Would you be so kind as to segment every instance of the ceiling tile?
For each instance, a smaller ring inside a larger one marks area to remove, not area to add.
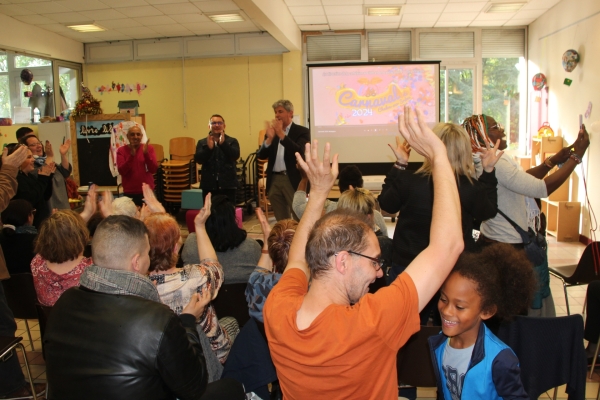
[[[431,4],[407,4],[403,7],[402,11],[404,14],[425,13],[442,12],[447,4],[445,3],[433,3]]]
[[[512,19],[505,23],[503,26],[527,26],[532,23],[535,19],[531,18],[532,19]]]
[[[294,17],[295,20],[297,24],[308,24],[312,25],[317,24],[327,24],[327,19],[324,15],[322,16],[300,16]]]
[[[457,13],[449,13],[443,12],[445,13],[442,13],[438,21],[441,22],[450,22],[456,20],[463,21],[463,22],[467,20],[471,21],[479,15],[479,13],[478,12],[474,12],[470,13],[471,12]]]
[[[361,28],[355,28],[358,29],[363,29],[362,27],[364,24],[364,16],[360,15],[349,15],[347,16],[328,16],[327,18],[330,24],[330,25],[337,24],[353,24],[351,23],[361,24]]]
[[[94,37],[102,39],[107,41],[114,40],[124,40],[129,39],[132,37],[123,34],[123,33],[116,31],[106,31],[102,32],[94,32]]]
[[[485,13],[483,12],[478,15],[477,19],[480,20],[485,21],[489,20],[500,21],[506,21],[514,17],[516,13]]]
[[[183,23],[182,26],[183,26],[191,31],[196,33],[199,32],[207,32],[219,30],[220,30],[222,34],[226,32],[217,24],[211,21],[210,22],[190,23]]]
[[[220,1],[215,1],[193,2],[201,11],[206,12],[218,12],[235,11],[240,9],[233,1],[229,0],[218,0]]]
[[[155,32],[157,33],[151,34],[147,34],[135,33],[131,35],[133,39],[139,39],[137,40],[146,39],[153,39],[165,37],[167,35],[162,34]]]
[[[355,23],[339,23],[333,24],[335,23],[330,23],[330,26],[332,30],[349,30],[364,29],[364,23],[359,23],[361,24]]]
[[[37,2],[46,2],[51,0],[4,0],[3,3],[8,3],[19,4]]]
[[[321,1],[319,0],[285,0],[286,5],[289,6],[304,6],[317,5],[321,5]]]
[[[146,6],[149,4],[144,0],[101,0],[103,3],[111,7],[117,8],[124,7],[133,7]]]
[[[47,17],[51,19],[60,23],[73,23],[89,21],[89,18],[80,13],[72,12],[66,13],[46,14]]]
[[[192,35],[193,33],[189,30],[179,24],[172,24],[168,25],[158,25],[151,28],[157,32],[167,35]]]
[[[455,3],[459,3],[474,2],[480,2],[483,0],[449,0],[449,4]],[[524,0],[526,1],[528,0]]]
[[[395,22],[380,23],[382,22],[371,22],[365,21],[365,29],[397,29],[399,25],[399,21],[394,23]]]
[[[227,32],[219,26],[217,25],[219,24],[214,24],[215,26],[211,28],[204,29],[198,30],[190,30],[195,33],[193,34],[200,35],[209,35],[226,34]]]
[[[368,23],[394,23],[398,24],[401,20],[401,16],[366,16],[365,14],[365,22]]]
[[[125,34],[134,37],[137,35],[146,35],[157,34],[157,32],[147,27],[143,26],[138,26],[140,27],[123,27],[116,29],[117,31]]]
[[[107,9],[105,10],[81,11],[81,13],[92,20],[97,21],[114,20],[126,18],[126,16],[115,9]]]
[[[55,2],[74,11],[95,10],[100,9],[104,9],[108,8],[107,5],[97,0],[84,0],[86,1],[78,0],[60,0]]]
[[[324,6],[325,12],[328,15],[363,15],[363,6],[348,5],[350,6]]]
[[[440,3],[446,3],[446,1],[444,0],[406,0],[406,3],[409,4],[413,5],[416,4],[421,4]]]
[[[399,5],[403,6],[406,2],[406,0],[364,0],[364,4],[369,6],[376,5]]]
[[[435,24],[435,27],[468,27],[472,20],[459,20],[453,19],[455,20],[439,21]]]
[[[66,25],[54,23],[52,24],[48,24],[40,25],[39,27],[44,29],[50,31],[58,33],[66,32],[70,32],[73,31],[65,26]]]
[[[51,24],[55,22],[55,21],[51,19],[41,15],[35,14],[30,14],[32,15],[16,16],[12,17],[18,20],[27,24],[39,25],[44,24]]]
[[[449,3],[444,10],[444,13],[469,12],[478,12],[482,10],[486,6],[487,2],[468,2],[466,3]]]
[[[159,10],[151,6],[143,6],[139,7],[121,7],[118,11],[124,14],[129,17],[142,17],[147,16],[164,15]]]
[[[529,2],[522,7],[520,11],[526,10],[541,9],[546,10],[552,7],[561,0],[529,0]]]
[[[429,28],[433,27],[434,23],[435,22],[415,21],[406,21],[402,20],[400,24],[400,28]]]
[[[303,31],[319,31],[328,30],[330,29],[329,25],[325,24],[316,24],[314,25],[299,25],[300,30]]]
[[[208,22],[210,21],[208,17],[199,13],[194,13],[196,14],[191,14],[169,15],[172,19],[179,23],[185,23],[204,22]]]
[[[25,3],[20,6],[25,8],[37,14],[52,13],[64,12],[77,11],[70,8],[66,7],[58,2],[49,1],[51,2],[47,2]]]
[[[322,4],[325,5],[362,5],[364,1],[360,0],[322,0]]]
[[[303,16],[324,15],[324,11],[323,7],[319,6],[308,6],[304,7],[289,7],[290,12],[294,16]]]
[[[224,24],[223,28],[229,33],[237,33],[256,32],[261,32],[261,30],[255,26],[252,28],[246,28],[240,27],[241,28],[232,27],[227,26],[230,24]]]
[[[167,16],[163,15],[159,16],[152,16],[135,18],[133,19],[145,26],[164,25],[174,24],[175,22],[174,20]]]
[[[9,4],[5,5],[0,5],[0,13],[4,14],[8,16],[27,15],[31,14],[31,11],[20,5],[16,5]]]
[[[132,27],[143,26],[140,23],[130,18],[124,18],[120,19],[108,20],[101,21],[100,25],[106,28],[113,29],[119,29],[123,27]]]
[[[161,11],[167,15],[179,14],[198,13],[201,11],[194,4],[187,2],[189,3],[184,3],[155,5],[154,7]]]
[[[491,20],[479,20],[477,19],[473,21],[472,22],[469,26],[472,27],[493,26],[501,26],[505,24],[506,20],[495,20],[497,21]]]
[[[162,5],[167,4],[180,3],[183,1],[181,0],[145,0],[148,4],[155,5],[161,4]]]
[[[437,21],[440,15],[440,13],[436,13],[432,14],[428,13],[422,13],[420,14],[404,14],[402,17],[402,21],[410,22],[419,21],[425,21],[432,22],[432,23]]]
[[[541,16],[545,11],[546,10],[526,10],[522,11],[518,11],[514,17],[514,18],[523,19],[533,18],[535,19]]]

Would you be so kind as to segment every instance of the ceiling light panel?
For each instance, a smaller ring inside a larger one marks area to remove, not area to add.
[[[521,9],[526,3],[524,2],[512,2],[510,3],[493,3],[488,7],[486,8],[485,13],[513,13]]]
[[[227,14],[222,14],[208,15],[208,16],[213,22],[218,23],[242,22],[244,19],[240,14],[236,13],[225,13]]]
[[[370,16],[384,17],[387,16],[387,17],[392,16],[398,16],[400,15],[401,7],[380,7],[374,6],[372,7],[366,7],[366,10],[365,15]]]

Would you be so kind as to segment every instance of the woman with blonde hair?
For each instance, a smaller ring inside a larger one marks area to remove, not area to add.
[[[396,161],[386,178],[378,200],[382,209],[390,213],[400,212],[393,237],[392,266],[389,273],[388,282],[392,282],[429,243],[429,231],[432,217],[433,197],[433,186],[430,163],[426,160],[418,171],[407,170],[410,151],[410,146],[406,143],[401,143],[399,136],[396,140],[396,147],[391,147],[396,157]],[[449,160],[456,177],[461,204],[463,236],[466,251],[474,251],[476,247],[472,234],[474,219],[485,220],[495,216],[497,208],[496,180],[494,166],[501,154],[496,155],[489,145],[481,152],[481,159],[485,171],[478,180],[474,179],[474,169],[469,137],[463,128],[454,124],[446,123],[437,125],[434,130],[446,147]],[[430,314],[437,302],[437,296],[421,311],[421,324],[426,325]]]
[[[31,263],[31,270],[38,299],[41,304],[47,306],[53,306],[63,292],[72,287],[79,285],[79,279],[84,270],[92,264],[92,258],[84,257],[83,253],[89,239],[88,229],[82,217],[76,212],[69,210],[62,210],[54,213],[42,223],[34,250],[36,254]]]
[[[196,236],[200,259],[200,263],[186,265],[182,268],[177,268],[178,254],[182,243],[179,225],[173,217],[166,213],[155,213],[145,218],[144,222],[149,231],[150,255],[149,277],[156,285],[161,301],[172,309],[177,314],[179,315],[194,293],[200,293],[206,301],[207,305],[202,315],[197,322],[198,330],[202,330],[210,342],[213,351],[222,365],[226,360],[231,347],[232,341],[227,331],[221,327],[215,311],[210,302],[217,294],[224,280],[223,270],[210,240],[206,232],[205,222],[210,214],[211,201],[209,193],[206,198],[204,206],[195,218]]]

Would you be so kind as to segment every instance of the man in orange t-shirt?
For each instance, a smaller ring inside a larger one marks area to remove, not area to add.
[[[417,110],[418,123],[411,108],[405,107],[406,119],[399,115],[399,131],[416,151],[431,160],[435,196],[434,200],[430,244],[389,287],[380,289],[375,295],[367,294],[370,283],[382,276],[379,244],[371,227],[357,215],[339,210],[319,218],[325,201],[338,173],[337,154],[330,165],[329,143],[325,147],[322,163],[317,157],[317,143],[306,146],[305,161],[296,153],[298,164],[306,172],[311,184],[311,196],[293,239],[285,272],[268,297],[263,313],[270,350],[285,399],[396,399],[398,395],[396,365],[396,352],[419,327],[419,312],[429,301],[448,275],[463,248],[460,215],[460,205],[455,180],[443,144],[425,123],[422,114]]]

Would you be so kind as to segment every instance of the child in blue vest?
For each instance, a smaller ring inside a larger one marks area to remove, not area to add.
[[[516,250],[512,245],[497,243],[484,248],[481,253],[463,253],[442,287],[438,307],[442,320],[442,334],[428,338],[438,384],[438,399],[448,400],[473,399],[529,399],[523,387],[520,377],[519,361],[513,351],[490,331],[483,322],[495,315],[502,319],[507,319],[526,310],[535,287],[535,280],[531,264],[523,251]]]

